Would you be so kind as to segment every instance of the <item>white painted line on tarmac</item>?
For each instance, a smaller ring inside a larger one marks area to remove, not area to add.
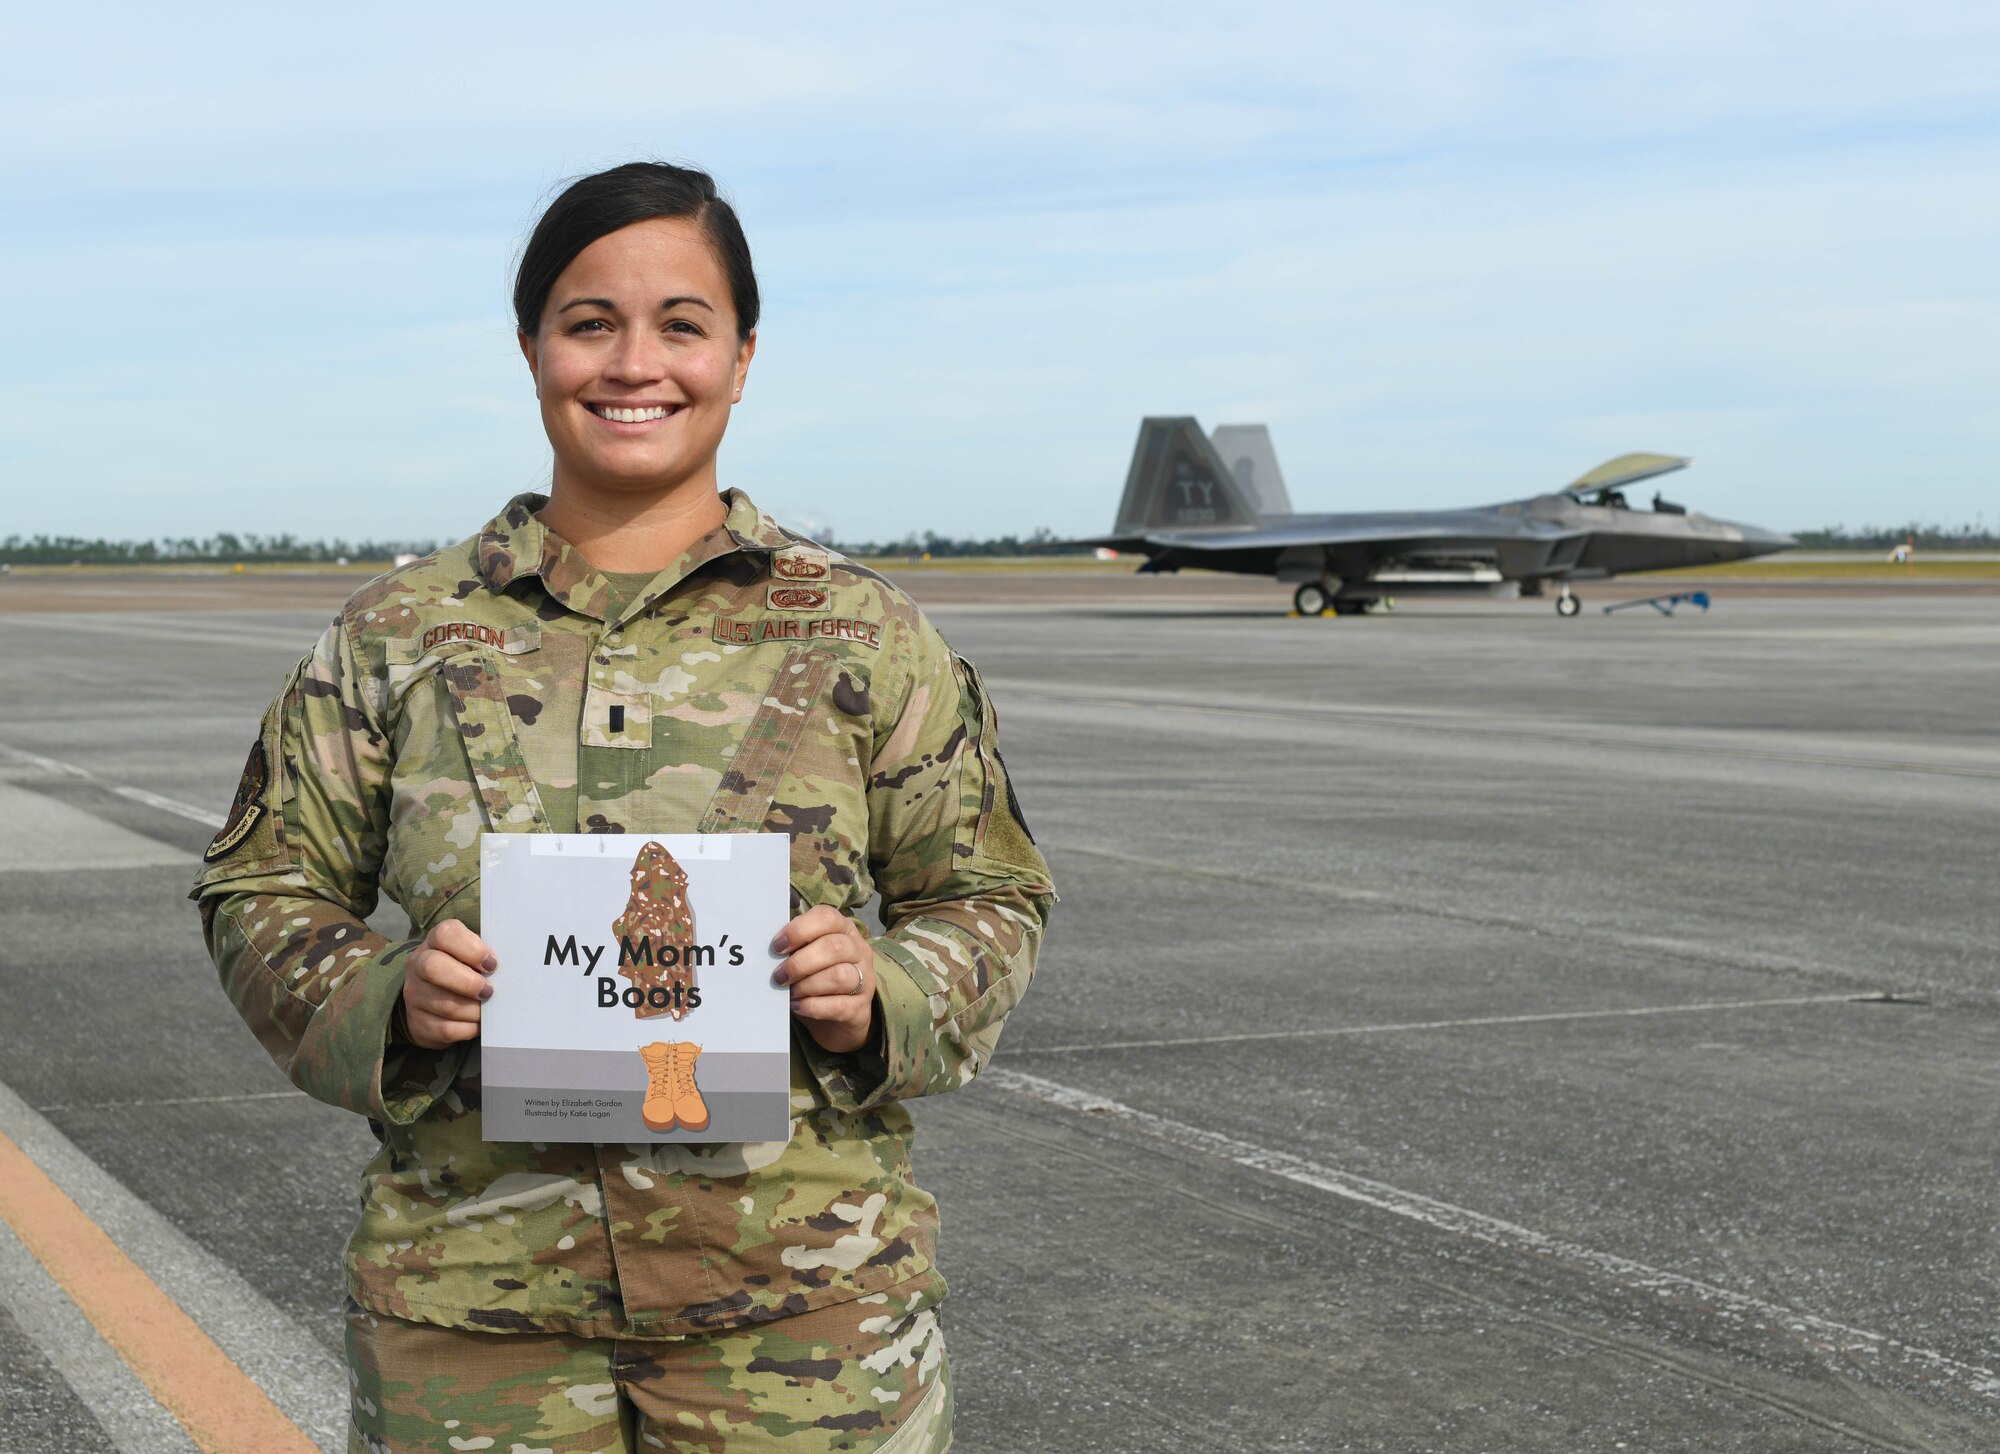
[[[174,612],[167,618],[154,611],[114,611],[67,613],[34,613],[32,618],[39,633],[52,628],[93,635],[113,636],[121,640],[150,640],[171,643],[178,647],[220,645],[263,647],[304,655],[339,608],[333,605],[323,612],[281,607],[277,613],[257,613],[260,618],[289,611],[303,618],[299,628],[245,626],[224,619],[242,613],[242,608]]]
[[[220,828],[226,820],[224,815],[131,785],[98,781],[118,796],[203,825]]]
[[[930,602],[922,607],[927,616],[962,615],[1046,615],[1098,610],[1108,603],[1121,611],[1129,607],[1159,608],[1178,607],[1185,608],[1194,603],[1184,598],[1150,595],[1123,598],[1111,603],[1080,597],[1044,601]],[[1200,601],[1202,617],[1216,616],[1272,617],[1284,615],[1285,608],[1278,605],[1232,597]]]
[[[1886,993],[1864,994],[1849,993],[1746,1000],[1688,1003],[1611,1009],[1552,1012],[1408,1022],[1399,1022],[1262,1032],[1249,1032],[1192,1037],[1117,1041],[1009,1048],[1008,1056],[1069,1054],[1130,1049],[1171,1048],[1268,1041],[1312,1039],[1481,1027],[1706,1013],[1774,1007],[1840,1003],[1889,1003],[1894,998]]]
[[[248,1374],[277,1408],[328,1454],[344,1450],[348,1418],[347,1376],[342,1362],[234,1271],[198,1245],[101,1168],[8,1087],[0,1083],[0,1129],[72,1199],[165,1294],[194,1320],[232,1362]]]
[[[224,815],[141,788],[109,780],[75,765],[0,743],[0,757],[35,767],[52,774],[86,782],[126,799],[213,828],[221,828],[225,821]]]
[[[983,1072],[981,1079],[1002,1089],[1096,1118],[1108,1117],[1170,1143],[1213,1156],[1238,1166],[1275,1176],[1451,1234],[1523,1252],[1603,1276],[1627,1288],[1692,1307],[1739,1326],[1784,1336],[1815,1350],[1846,1355],[1893,1356],[1918,1367],[1931,1379],[2000,1403],[2000,1370],[1973,1365],[1875,1332],[1806,1313],[1707,1282],[1585,1246],[1450,1203],[1146,1111],[1036,1076],[994,1065]]]
[[[1322,703],[1258,707],[1195,703],[1167,695],[1125,690],[1098,690],[1006,677],[991,677],[987,684],[1005,700],[1142,710],[1130,722],[1147,726],[1149,712],[1354,728],[1374,727],[1387,731],[1409,731],[1525,741],[1536,745],[1593,747],[1621,751],[1794,764],[1850,770],[2000,779],[2000,765],[1977,761],[1940,762],[1760,748],[1685,737],[1665,738],[1624,732],[1606,725],[1578,731],[1540,721],[1450,720],[1441,712]]]
[[[46,1104],[38,1109],[43,1114],[80,1110],[95,1110],[150,1108],[174,1106],[230,1104],[271,1100],[295,1100],[304,1098],[304,1093],[295,1089],[281,1091],[253,1092],[204,1096],[113,1101]]]
[[[161,1406],[4,1221],[0,1219],[0,1304],[84,1405],[119,1454],[201,1454],[179,1422]]]
[[[0,873],[86,872],[140,868],[193,866],[195,854],[147,836],[50,795],[38,793],[0,777],[0,823],[7,825],[0,837]]]

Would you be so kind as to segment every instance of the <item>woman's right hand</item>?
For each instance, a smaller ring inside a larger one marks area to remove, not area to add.
[[[487,945],[459,920],[447,919],[434,926],[410,956],[402,992],[410,1041],[422,1049],[437,1050],[478,1037],[482,1004],[494,993],[488,977],[498,964]]]

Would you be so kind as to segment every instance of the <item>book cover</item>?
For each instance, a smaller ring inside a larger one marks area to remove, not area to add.
[[[775,834],[666,835],[488,834],[481,841],[481,933],[500,964],[480,1022],[483,1134],[487,1140],[562,1142],[776,1142],[789,1137],[789,992],[770,981],[778,962],[769,942],[789,919],[789,839]]]

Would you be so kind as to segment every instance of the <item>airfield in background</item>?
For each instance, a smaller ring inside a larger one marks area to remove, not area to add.
[[[1223,576],[1135,577],[1123,562],[884,562],[985,674],[1023,807],[1063,892],[1039,976],[978,1083],[919,1106],[918,1174],[940,1197],[961,1443],[979,1451],[1697,1451],[1958,1450],[2000,1446],[1999,1080],[1990,842],[2000,803],[1989,663],[2000,647],[2000,561],[1931,557],[1913,565],[1779,558],[1716,574],[1594,582],[1571,621],[1537,601],[1415,600],[1387,617],[1292,619],[1286,586]],[[0,1126],[329,1451],[344,1404],[338,1264],[370,1138],[362,1122],[293,1092],[217,989],[185,893],[269,696],[366,569],[339,572],[16,570],[0,587],[0,1001]],[[177,1450],[97,1345],[0,1235],[0,1411],[20,1447]],[[1709,613],[1598,612],[1616,600],[1705,588]]]
[[[360,584],[389,568],[387,562],[361,562],[342,567],[307,565],[109,567],[17,566],[0,580],[0,612],[299,609],[332,613]],[[1209,601],[1247,610],[1289,615],[1291,587],[1266,579],[1196,570],[1140,575],[1137,556],[1104,561],[1082,556],[919,559],[896,556],[863,559],[862,563],[903,585],[923,605],[946,602],[1156,604]],[[1629,575],[1579,586],[1587,615],[1600,606],[1674,592],[1705,590],[1715,600],[1774,596],[1801,599],[1847,596],[2000,594],[2000,552],[1929,552],[1906,564],[1890,562],[1882,552],[1796,552],[1719,567]],[[1469,594],[1421,603],[1422,610],[1454,616],[1506,607],[1547,609],[1547,602]],[[1397,611],[1421,608],[1415,597],[1397,602]]]

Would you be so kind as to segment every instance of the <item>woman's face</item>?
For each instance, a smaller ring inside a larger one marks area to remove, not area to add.
[[[554,449],[556,487],[629,493],[667,491],[694,480],[713,488],[716,453],[754,351],[755,339],[739,340],[728,278],[698,223],[686,218],[657,218],[628,226],[590,243],[567,267],[550,290],[537,336],[519,340],[536,384],[544,426]]]

